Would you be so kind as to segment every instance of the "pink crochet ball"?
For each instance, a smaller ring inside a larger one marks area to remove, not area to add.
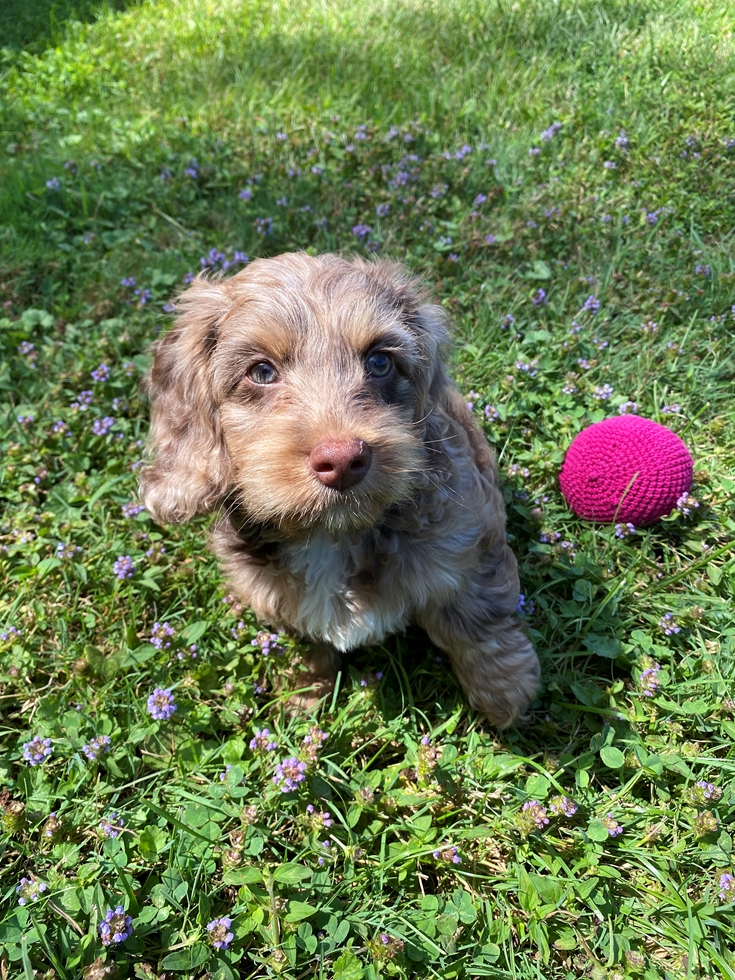
[[[652,523],[669,514],[679,498],[690,490],[693,474],[692,457],[682,440],[667,427],[635,415],[623,415],[598,422],[580,432],[569,447],[559,478],[562,492],[571,510],[580,517],[591,521],[629,523],[640,526]]]

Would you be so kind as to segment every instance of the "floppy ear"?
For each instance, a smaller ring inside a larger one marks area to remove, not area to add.
[[[203,279],[196,279],[191,287],[178,298],[177,307],[181,314],[173,329],[154,346],[154,363],[143,382],[151,403],[151,426],[147,446],[154,459],[142,469],[140,482],[140,500],[158,523],[184,522],[196,514],[211,511],[226,491],[229,483],[229,461],[220,429],[217,405],[212,393],[210,377],[210,360],[217,342],[219,323],[231,306],[225,284]]]
[[[401,317],[421,342],[425,350],[428,363],[427,389],[425,393],[432,404],[449,382],[445,365],[450,343],[448,318],[442,307],[430,301],[429,292],[418,277],[411,274],[401,264],[384,260],[366,260],[359,258],[353,261],[376,287],[383,298],[400,313]]]

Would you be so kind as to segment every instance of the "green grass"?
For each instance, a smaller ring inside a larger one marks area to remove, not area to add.
[[[680,978],[735,977],[734,896],[721,881],[734,873],[735,707],[733,342],[735,338],[733,43],[730,6],[684,2],[290,2],[169,0],[117,10],[79,3],[66,29],[39,3],[25,21],[5,6],[0,104],[0,290],[2,496],[0,629],[1,817],[0,966],[7,976],[92,980],[116,962],[119,977],[305,977]],[[283,652],[263,658],[252,643],[262,625],[233,604],[205,543],[207,523],[158,529],[145,513],[131,514],[148,415],[138,390],[148,345],[169,322],[164,306],[212,249],[254,257],[294,249],[376,252],[402,260],[429,280],[455,320],[455,372],[501,461],[512,537],[545,681],[527,726],[497,735],[472,715],[449,669],[418,631],[351,656],[334,697],[315,717],[288,718],[275,690],[300,643],[283,636]],[[572,517],[558,491],[557,472],[573,435],[628,403],[680,433],[695,457],[694,506],[626,539]],[[104,948],[98,923],[120,904],[134,921],[130,939]],[[305,781],[285,795],[273,781],[276,763],[296,754],[310,763]],[[178,709],[170,720],[154,721],[146,702],[156,687],[172,689]],[[214,951],[206,924],[227,914],[234,937],[227,951]],[[39,766],[24,761],[23,746],[35,737],[51,739],[52,754]],[[15,890],[23,876],[48,886],[23,907]],[[150,644],[156,622],[174,628],[169,649]],[[278,747],[269,753],[248,747],[265,726]],[[329,737],[315,754],[304,739],[316,723]],[[92,762],[82,748],[104,734],[111,744]],[[130,555],[136,574],[118,580],[112,566]],[[575,815],[553,815],[558,795],[574,801]],[[659,623],[668,612],[681,628],[668,636]]]

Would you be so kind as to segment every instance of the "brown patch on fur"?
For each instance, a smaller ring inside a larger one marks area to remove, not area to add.
[[[212,540],[238,595],[266,623],[295,631],[335,653],[378,640],[416,619],[450,656],[471,703],[501,727],[516,720],[534,696],[539,674],[535,652],[512,616],[519,595],[516,562],[505,541],[505,515],[493,454],[446,374],[447,326],[443,309],[430,303],[420,283],[397,264],[294,253],[258,260],[228,280],[197,279],[178,301],[181,315],[172,331],[155,346],[155,362],[146,382],[153,406],[149,447],[155,460],[142,471],[141,499],[159,522],[186,520],[198,512],[224,510]],[[323,484],[309,464],[313,447],[325,440],[365,443],[373,458],[361,481],[341,491]],[[369,358],[377,352],[391,359],[392,370],[381,378]]]

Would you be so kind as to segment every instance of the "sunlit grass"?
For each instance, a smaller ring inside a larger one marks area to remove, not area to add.
[[[0,288],[3,391],[0,674],[3,895],[0,962],[8,976],[99,977],[103,958],[124,976],[451,977],[734,977],[732,859],[735,711],[733,364],[735,126],[730,109],[734,65],[728,8],[684,3],[218,3],[144,3],[78,26],[40,55],[5,51],[0,86]],[[165,306],[202,262],[228,275],[249,257],[296,249],[372,252],[401,260],[426,277],[455,322],[454,373],[498,454],[531,630],[544,666],[544,684],[527,726],[497,735],[470,713],[448,667],[417,630],[350,657],[333,700],[314,718],[288,718],[276,691],[300,641],[283,636],[281,652],[263,657],[253,644],[261,625],[234,603],[205,545],[207,524],[160,529],[134,504],[147,412],[138,389],[150,341],[170,323]],[[627,408],[672,427],[693,451],[696,505],[625,539],[570,515],[556,484],[565,449],[581,427]],[[106,947],[100,923],[119,906],[132,918],[132,936]],[[280,793],[278,764],[296,756],[309,764],[294,793]],[[148,709],[153,690],[170,691],[177,711],[157,719]],[[232,920],[227,950],[213,948],[222,916]],[[315,723],[329,736],[317,753],[304,740]]]

